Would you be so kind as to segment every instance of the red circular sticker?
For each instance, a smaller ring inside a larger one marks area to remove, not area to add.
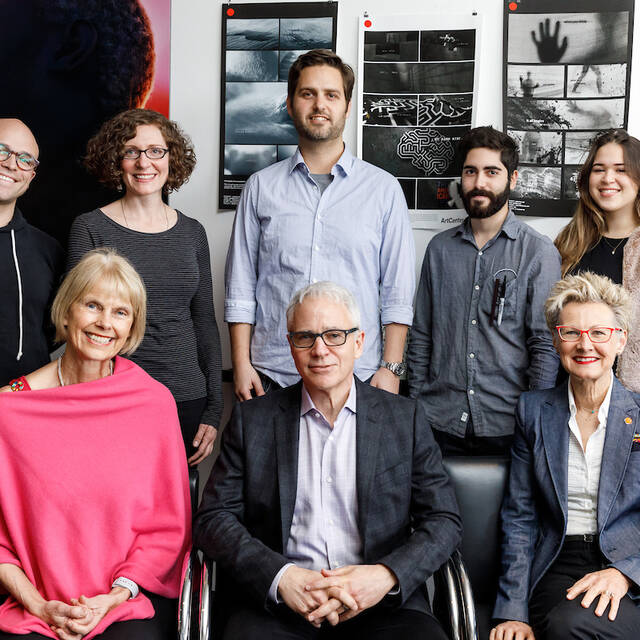
[[[368,19],[364,21],[364,25],[367,29],[368,28],[372,26],[372,24],[371,20]]]
[[[232,8],[228,8],[226,12],[227,15],[229,16],[233,16],[235,14],[235,10]],[[513,2],[512,4],[514,4]]]
[[[510,2],[509,4],[509,8],[511,11],[515,11],[517,8],[517,3],[515,2]]]

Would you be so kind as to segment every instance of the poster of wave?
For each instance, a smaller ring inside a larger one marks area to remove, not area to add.
[[[312,49],[323,48],[335,51],[337,2],[299,3],[266,3],[226,4],[222,6],[222,96],[219,202],[219,209],[235,209],[243,187],[250,174],[294,154],[297,144],[297,134],[286,107],[288,69],[298,56]]]
[[[413,226],[420,228],[439,228],[459,223],[466,216],[459,194],[460,168],[456,159],[455,148],[460,137],[474,125],[477,84],[480,19],[475,13],[463,14],[423,14],[419,16],[377,16],[365,15],[360,19],[358,93],[361,120],[358,130],[358,153],[361,158],[386,170],[399,179],[406,198]]]
[[[518,142],[520,153],[519,178],[511,200],[511,207],[518,215],[571,217],[577,201],[576,177],[581,164],[585,159],[592,140],[602,130],[627,126],[634,8],[634,0],[608,0],[605,8],[600,0],[583,0],[559,4],[551,0],[504,1],[504,130]]]
[[[157,110],[167,115],[169,106],[171,0],[113,0],[109,2],[90,2],[50,0],[38,3],[37,12],[31,2],[0,2],[0,23],[3,35],[0,47],[6,61],[0,105],[0,117],[18,117],[31,128],[38,142],[40,152],[37,176],[19,202],[20,209],[29,222],[48,233],[66,247],[70,227],[75,217],[118,198],[118,194],[106,189],[84,169],[82,162],[88,140],[106,120],[126,109],[144,107]]]

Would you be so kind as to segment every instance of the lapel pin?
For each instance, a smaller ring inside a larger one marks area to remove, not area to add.
[[[632,422],[632,418],[628,416],[626,418],[625,416],[624,422],[627,424],[631,424]]]

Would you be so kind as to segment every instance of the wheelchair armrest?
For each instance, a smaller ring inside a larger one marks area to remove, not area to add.
[[[461,598],[461,591],[457,577],[457,573],[453,562],[450,557],[446,563],[442,565],[434,575],[434,579],[436,590],[438,616],[441,618],[446,614],[449,620],[440,620],[444,624],[448,622],[451,640],[465,640],[462,632],[463,626],[462,620],[463,616]]]
[[[194,557],[197,552],[192,549],[187,565],[178,604],[178,640],[189,640],[191,632],[191,613],[193,590],[193,581]]]
[[[199,590],[199,599],[200,603],[199,612],[199,633],[198,640],[209,640],[212,636],[212,630],[211,609],[212,597],[215,592],[215,564],[210,558],[204,557],[201,567]]]
[[[461,596],[462,624],[463,634],[464,640],[478,640],[478,634],[475,607],[470,579],[460,551],[456,550],[449,560],[457,581]]]

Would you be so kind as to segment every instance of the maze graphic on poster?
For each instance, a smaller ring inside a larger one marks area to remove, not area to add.
[[[427,215],[462,209],[458,185],[460,172],[455,153],[458,139],[473,126],[476,89],[479,20],[475,14],[435,15],[374,17],[366,15],[361,18],[359,69],[359,95],[361,110],[361,120],[358,132],[358,151],[363,159],[387,170],[398,179],[403,189],[414,224],[417,214]]]
[[[609,0],[605,9],[599,0],[584,0],[559,4],[550,0],[522,0],[511,2],[504,0],[504,84],[503,129],[517,141],[520,151],[519,179],[511,199],[511,208],[518,214],[537,216],[571,216],[577,201],[576,177],[593,139],[601,130],[627,127],[634,9],[634,0]]]
[[[266,3],[224,4],[222,8],[222,76],[219,196],[219,209],[235,209],[247,178],[253,173],[294,154],[297,144],[297,134],[286,107],[288,71],[293,62],[302,54],[312,49],[323,48],[335,51],[337,2]]]

